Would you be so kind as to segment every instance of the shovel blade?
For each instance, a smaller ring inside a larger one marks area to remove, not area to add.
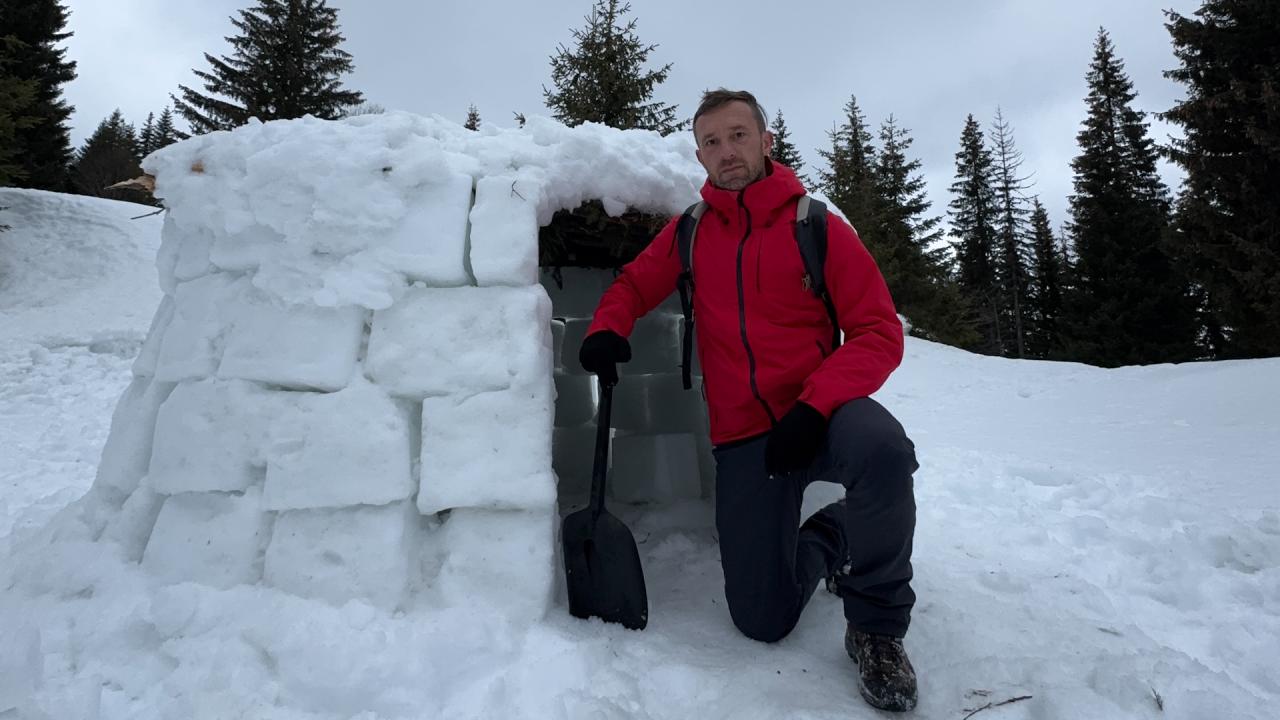
[[[594,521],[589,508],[568,515],[561,526],[570,614],[578,618],[598,617],[606,622],[617,623],[629,629],[640,630],[646,628],[648,616],[647,595],[642,567],[633,534],[620,520],[606,511],[602,511]]]

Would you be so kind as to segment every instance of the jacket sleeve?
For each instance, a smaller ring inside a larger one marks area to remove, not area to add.
[[[604,294],[593,316],[593,320],[588,329],[587,335],[609,329],[623,337],[629,337],[636,321],[662,302],[675,290],[681,266],[676,245],[675,230],[679,217],[671,220],[633,261],[624,266],[622,271]]]
[[[809,376],[799,399],[829,418],[834,410],[850,400],[869,396],[880,388],[901,362],[904,348],[903,329],[886,284],[874,260],[851,227],[837,216],[828,213],[828,247],[824,274],[844,337],[844,343]]]

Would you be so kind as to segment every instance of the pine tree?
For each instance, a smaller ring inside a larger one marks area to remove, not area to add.
[[[882,125],[880,133],[881,145],[874,170],[878,222],[863,240],[877,261],[899,311],[911,320],[914,331],[927,338],[966,347],[978,341],[970,317],[970,310],[958,286],[951,277],[949,256],[942,242],[941,218],[927,216],[930,205],[925,193],[925,181],[920,171],[921,161],[906,157],[912,141],[907,130],[898,127],[891,115]]]
[[[179,85],[181,99],[174,97],[175,106],[196,134],[235,128],[255,117],[262,121],[297,118],[309,114],[322,119],[335,119],[364,100],[360,92],[343,89],[340,77],[355,69],[351,56],[339,47],[344,40],[339,30],[336,9],[327,7],[326,0],[256,0],[256,6],[240,12],[240,17],[230,19],[240,34],[227,39],[233,46],[233,55],[220,58],[205,54],[212,71],[193,71],[202,81],[207,95]]]
[[[161,149],[188,137],[183,133],[177,130],[174,124],[173,108],[166,106],[162,112],[155,126],[152,141],[152,151]]]
[[[1026,356],[1025,339],[1025,309],[1029,300],[1028,263],[1026,243],[1027,210],[1022,192],[1028,188],[1027,177],[1018,175],[1023,159],[1015,145],[1012,130],[1004,118],[1001,110],[997,107],[992,145],[995,196],[997,211],[996,230],[997,234],[996,273],[1000,290],[1002,325],[1008,329],[1003,338],[1003,355],[1021,358]]]
[[[1077,137],[1082,152],[1072,161],[1074,192],[1070,199],[1070,231],[1076,256],[1072,290],[1066,299],[1062,328],[1066,354],[1072,359],[1105,366],[1186,360],[1194,356],[1196,330],[1186,282],[1178,276],[1166,250],[1169,204],[1166,191],[1156,171],[1157,152],[1149,136],[1145,114],[1133,108],[1135,93],[1105,29],[1100,31],[1095,44],[1095,53],[1088,75],[1088,115]]]
[[[629,3],[620,4],[619,0],[596,0],[584,29],[571,30],[576,47],[572,51],[561,44],[551,59],[551,77],[555,90],[543,88],[545,103],[556,119],[570,126],[594,122],[621,129],[649,129],[666,135],[684,128],[686,123],[676,121],[677,106],[652,100],[656,87],[666,81],[672,66],[670,62],[655,70],[644,69],[650,53],[658,46],[642,44],[635,32],[636,22],[634,18],[621,25],[622,17],[632,10]]]
[[[1038,197],[1034,197],[1030,221],[1033,261],[1030,285],[1029,303],[1026,314],[1029,326],[1026,339],[1028,353],[1031,357],[1042,358],[1056,357],[1060,347],[1058,324],[1062,312],[1064,272],[1062,252],[1052,230],[1047,212]]]
[[[464,123],[464,127],[469,130],[478,131],[481,123],[481,119],[478,110],[474,104],[471,104],[468,109],[467,117]]]
[[[1185,85],[1187,97],[1162,116],[1182,127],[1185,137],[1170,147],[1170,157],[1186,171],[1186,180],[1177,206],[1176,225],[1179,240],[1198,286],[1210,349],[1216,357],[1232,358],[1280,355],[1280,53],[1280,3],[1269,0],[1206,0],[1191,18],[1169,11],[1167,25],[1181,66],[1164,74]]]
[[[949,204],[951,229],[959,241],[954,247],[957,259],[957,281],[976,312],[976,329],[982,337],[973,349],[988,354],[1000,354],[1003,348],[999,290],[995,268],[996,224],[997,213],[993,171],[993,160],[978,122],[969,114],[961,134],[960,151],[956,153],[956,168],[955,179],[950,188],[953,198]]]
[[[156,149],[155,140],[155,122],[154,113],[148,113],[147,118],[142,128],[138,133],[137,141],[138,155],[139,162]]]
[[[775,118],[770,127],[773,137],[773,144],[771,154],[773,160],[792,169],[805,187],[810,184],[808,179],[802,172],[803,161],[795,145],[790,139],[790,134],[780,109],[776,114]]]
[[[30,107],[35,98],[37,86],[35,80],[19,78],[6,70],[13,62],[3,50],[10,39],[0,37],[0,186],[8,186],[26,177],[26,170],[18,155],[17,138],[20,130],[28,129],[38,122],[37,118],[23,113]]]
[[[65,31],[67,12],[59,0],[0,0],[0,17],[3,23],[0,33],[0,91],[6,96],[0,102],[8,108],[7,131],[12,139],[3,143],[0,155],[9,155],[9,181],[23,187],[59,191],[67,189],[68,172],[72,156],[68,120],[73,108],[63,100],[61,87],[75,78],[75,62],[65,59],[66,49],[55,47],[72,35]]]
[[[109,185],[136,177],[141,174],[137,154],[137,140],[133,126],[125,121],[118,108],[106,119],[101,122],[95,131],[77,152],[73,172],[73,187],[81,194],[101,197],[124,198],[122,194],[106,189]]]
[[[831,150],[819,150],[819,154],[827,162],[827,169],[819,171],[818,187],[836,205],[855,227],[869,232],[878,221],[879,211],[876,204],[876,191],[874,181],[875,149],[864,117],[857,105],[856,97],[851,97],[845,107],[845,122],[828,133],[831,143]]]

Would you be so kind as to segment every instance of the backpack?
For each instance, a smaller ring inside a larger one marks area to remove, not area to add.
[[[795,238],[805,269],[804,284],[825,306],[832,328],[832,351],[841,344],[841,334],[835,307],[826,286],[824,270],[827,247],[827,209],[824,203],[804,195],[798,200],[795,230]],[[693,246],[699,222],[707,207],[704,200],[689,207],[678,220],[676,235],[682,270],[677,282],[685,324],[682,345],[682,376],[684,389],[692,389],[692,347],[694,324],[692,297],[694,286],[692,271]]]

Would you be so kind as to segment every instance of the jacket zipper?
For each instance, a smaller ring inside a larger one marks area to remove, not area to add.
[[[746,224],[745,231],[740,243],[737,255],[737,284],[741,338],[745,349],[749,365],[749,376],[751,391],[766,413],[772,426],[777,424],[777,420],[770,407],[759,392],[756,376],[756,363],[748,340],[747,331],[745,306],[743,256],[746,242],[751,233],[752,223],[750,212],[744,201],[745,190],[739,193],[739,207],[744,211],[746,218]]]

